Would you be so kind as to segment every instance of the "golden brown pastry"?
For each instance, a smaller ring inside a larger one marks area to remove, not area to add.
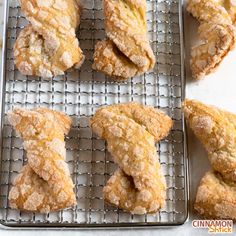
[[[225,9],[228,13],[230,15],[231,19],[234,24],[236,23],[236,2],[233,0],[215,0],[218,4],[224,8],[225,8]]]
[[[18,134],[22,137],[24,148],[26,151],[28,160],[28,164],[24,167],[14,181],[9,194],[9,203],[11,208],[17,209],[25,211],[46,213],[59,210],[76,205],[76,198],[73,190],[74,186],[70,175],[68,167],[65,161],[66,153],[64,138],[64,135],[68,133],[71,125],[71,119],[63,113],[47,109],[48,108],[39,108],[31,110],[27,110],[22,108],[17,108],[7,114],[10,123],[15,129]]]
[[[183,107],[185,115],[190,127],[203,144],[208,153],[208,156],[214,171],[208,172],[203,178],[198,189],[195,205],[195,209],[201,214],[207,217],[236,219],[236,199],[234,196],[236,192],[236,123],[236,115],[226,111],[217,108],[213,106],[209,106],[195,100],[185,100]]]
[[[223,110],[217,108],[213,106],[208,106],[204,104],[194,100],[186,100],[184,103],[184,110],[185,116],[188,122],[190,127],[202,143],[207,150],[209,159],[214,170],[220,172],[224,177],[233,181],[236,181],[236,171],[235,173],[236,165],[236,115]]]
[[[126,211],[136,214],[154,213],[164,206],[166,194],[166,186],[164,177],[162,173],[156,151],[155,142],[167,135],[172,125],[171,119],[163,113],[151,107],[146,107],[136,103],[129,103],[110,106],[99,109],[91,120],[91,128],[98,136],[105,139],[108,144],[108,148],[119,168],[109,180],[104,188],[104,197],[105,201]],[[158,134],[158,128],[160,132]]]
[[[93,69],[101,71],[110,76],[119,79],[127,79],[133,76],[145,73],[147,71],[153,68],[155,63],[155,57],[149,43],[147,35],[146,12],[146,0],[103,0],[104,5],[105,25],[106,32],[108,39],[98,43],[95,49]]]
[[[127,79],[139,74],[138,68],[123,54],[119,51],[115,44],[111,41],[111,40],[107,39],[98,42],[95,47],[94,60],[93,68],[99,71],[101,71],[107,75],[112,77],[113,78],[118,80],[122,80]]]
[[[227,219],[236,219],[236,182],[232,181],[226,180],[218,173],[213,171],[208,171],[202,179],[199,186],[197,193],[196,200],[194,206],[197,211],[205,216],[209,218],[213,218],[220,219],[218,218]]]
[[[16,41],[14,48],[14,58],[16,66],[23,75],[34,75],[44,77],[50,77],[58,75],[63,75],[66,70],[73,67],[79,68],[83,62],[84,56],[79,46],[79,43],[77,38],[75,32],[80,20],[80,9],[76,0],[50,0],[46,1],[42,0],[21,0],[21,9],[30,23],[30,24],[21,31]]]
[[[195,17],[199,20],[200,24],[199,31],[199,35],[202,42],[201,44],[193,47],[191,53],[191,57],[190,64],[193,78],[200,79],[209,74],[213,72],[219,65],[228,53],[234,48],[236,39],[235,28],[233,25],[233,21],[235,21],[235,6],[232,5],[232,3],[226,3],[229,1],[205,0],[189,0],[187,6],[187,11],[191,13]]]

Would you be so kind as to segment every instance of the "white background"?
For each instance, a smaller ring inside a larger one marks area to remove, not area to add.
[[[189,98],[197,99],[206,103],[212,104],[236,113],[236,80],[235,76],[236,60],[236,50],[230,53],[220,66],[217,71],[213,74],[200,81],[193,81],[188,70],[187,73],[186,96]],[[198,218],[190,211],[190,220],[182,226],[169,228],[137,230],[138,229],[122,230],[117,229],[109,230],[62,230],[58,231],[50,230],[45,231],[39,230],[30,231],[20,230],[0,230],[0,235],[5,236],[9,235],[14,236],[32,235],[37,236],[43,234],[47,236],[56,235],[69,235],[67,236],[78,235],[89,236],[95,234],[97,236],[112,235],[143,235],[147,236],[155,234],[160,236],[165,235],[183,236],[188,235],[194,236],[207,235],[207,230],[201,230],[193,229],[191,225],[192,219]],[[192,202],[196,193],[196,188],[201,178],[210,167],[207,158],[206,154],[198,140],[193,135],[190,130],[188,136],[190,167],[190,209],[192,209]],[[187,57],[186,62],[188,59],[190,45],[194,44],[194,41],[196,37],[197,25],[195,21],[190,16],[186,15],[185,20],[185,46]],[[0,23],[2,23],[2,14],[0,11]],[[0,2],[4,0],[0,0]]]

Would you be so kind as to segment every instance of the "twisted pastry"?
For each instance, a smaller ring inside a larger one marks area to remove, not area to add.
[[[76,205],[76,199],[73,190],[74,185],[70,176],[69,170],[65,160],[66,152],[65,148],[64,135],[68,133],[71,125],[71,120],[64,114],[60,112],[54,111],[44,108],[39,108],[31,110],[17,108],[10,112],[9,111],[8,118],[10,123],[24,140],[23,144],[27,154],[28,164],[24,166],[14,182],[9,194],[9,203],[12,208],[27,211],[46,213],[62,209]]]
[[[212,166],[215,171],[207,173],[201,182],[198,191],[195,204],[195,208],[199,213],[207,216],[216,217],[229,218],[236,219],[236,200],[233,196],[236,190],[236,133],[236,115],[217,108],[212,106],[208,106],[194,100],[186,100],[183,105],[185,115],[191,128],[196,136],[199,138],[208,152],[208,156]]]
[[[16,66],[23,75],[34,75],[44,77],[50,77],[58,75],[63,75],[65,71],[74,66],[78,69],[83,62],[84,56],[81,49],[80,49],[78,40],[76,37],[75,31],[80,22],[80,9],[76,0],[46,0],[48,1],[40,0],[21,0],[21,9],[30,23],[30,24],[23,29],[18,37],[14,46],[14,58]]]
[[[136,75],[139,75],[153,68],[155,63],[155,57],[149,43],[147,35],[146,12],[146,0],[103,0],[104,5],[105,23],[106,34],[108,38],[97,43],[95,48],[93,69],[101,71],[110,76],[122,80],[127,79]]]
[[[224,177],[233,181],[236,181],[236,171],[235,173],[236,165],[236,115],[216,108],[212,106],[208,106],[201,103],[197,101],[191,100],[186,100],[184,104],[184,109],[185,115],[191,128],[203,144],[207,151],[209,159],[213,168],[217,171],[221,173]]]
[[[107,142],[109,151],[112,155],[119,168],[109,180],[104,188],[104,199],[109,203],[126,211],[136,214],[155,213],[165,204],[166,191],[166,186],[164,177],[158,159],[155,146],[155,141],[160,139],[167,135],[172,125],[171,119],[163,113],[151,107],[146,107],[136,103],[129,103],[110,106],[99,109],[91,120],[91,128],[99,137],[104,138]],[[160,132],[158,134],[158,128]]]
[[[194,207],[199,213],[204,215],[210,218],[214,217],[215,218],[232,219],[236,219],[236,182],[227,180],[222,177],[219,173],[212,171],[208,171],[202,179],[199,186]]]
[[[195,17],[199,20],[200,24],[199,31],[199,35],[203,43],[192,48],[190,64],[193,78],[200,79],[214,71],[219,65],[225,57],[234,47],[236,39],[235,30],[232,20],[235,21],[236,11],[235,12],[236,7],[227,1],[207,0],[188,0],[187,11],[191,13]]]

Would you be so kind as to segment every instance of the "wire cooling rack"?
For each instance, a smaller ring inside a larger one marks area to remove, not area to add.
[[[9,12],[5,22],[6,30],[6,42],[2,49],[7,53],[3,57],[3,77],[1,81],[2,97],[2,131],[1,136],[2,146],[1,150],[0,189],[0,223],[5,226],[21,227],[122,227],[175,225],[184,223],[188,215],[188,191],[186,150],[186,141],[183,117],[181,113],[181,102],[184,97],[184,85],[183,74],[181,1],[175,0],[148,0],[148,9],[147,13],[149,36],[157,61],[154,71],[128,81],[119,83],[112,80],[102,74],[91,69],[93,52],[96,41],[105,38],[104,30],[102,4],[101,0],[82,1],[83,11],[80,28],[78,32],[81,47],[86,55],[86,59],[81,69],[68,72],[63,76],[48,80],[36,77],[27,77],[20,74],[14,65],[13,58],[13,46],[18,34],[24,26],[28,24],[27,20],[23,17],[17,1],[10,0],[5,12]],[[105,204],[102,197],[102,190],[108,179],[117,167],[107,151],[105,142],[94,136],[88,126],[89,118],[100,106],[129,101],[134,101],[160,108],[172,117],[175,123],[173,128],[168,137],[156,146],[160,157],[161,164],[167,183],[167,193],[166,206],[157,214],[138,216],[123,212],[123,211]],[[17,106],[33,108],[39,105],[66,112],[73,119],[73,125],[70,133],[66,139],[67,159],[74,182],[78,205],[74,208],[48,214],[36,214],[26,213],[10,209],[7,198],[13,180],[27,160],[25,153],[22,147],[22,141],[17,137],[15,132],[7,122],[6,112]]]

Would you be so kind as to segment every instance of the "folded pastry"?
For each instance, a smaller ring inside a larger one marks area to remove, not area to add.
[[[164,177],[162,173],[154,142],[167,135],[172,125],[171,119],[163,113],[151,107],[146,107],[136,103],[128,103],[110,106],[99,109],[91,120],[91,128],[98,136],[105,139],[108,145],[108,150],[112,155],[119,168],[109,180],[104,188],[104,197],[105,201],[126,211],[136,214],[154,213],[164,206],[166,194],[166,186]],[[157,134],[158,128],[160,132]]]
[[[188,121],[190,127],[198,138],[202,142],[208,153],[209,159],[214,170],[220,172],[224,178],[234,181],[236,181],[236,119],[236,115],[223,110],[217,108],[213,106],[208,106],[204,104],[194,100],[186,100],[184,103],[184,108],[185,116]]]
[[[115,44],[110,40],[106,39],[98,42],[97,43],[95,47],[94,60],[93,68],[99,71],[101,71],[107,75],[112,77],[115,79],[120,80],[127,79],[139,74],[138,68],[123,54],[119,51]]]
[[[186,100],[183,105],[185,115],[190,127],[203,144],[208,153],[208,156],[214,171],[208,172],[203,178],[198,189],[195,205],[195,209],[200,213],[208,217],[236,219],[236,199],[234,196],[236,192],[236,119],[236,115],[226,111],[217,108],[213,106],[208,106],[194,100]]]
[[[21,9],[30,23],[30,24],[21,31],[14,46],[14,59],[16,66],[23,75],[34,75],[44,77],[50,77],[58,75],[63,75],[65,71],[72,67],[80,67],[84,60],[84,56],[79,46],[79,43],[75,32],[80,20],[80,9],[76,0],[50,0],[46,1],[42,0],[21,0]]]
[[[24,148],[26,151],[28,161],[27,165],[23,167],[21,171],[14,181],[9,194],[9,203],[11,208],[27,211],[46,213],[59,210],[76,205],[76,198],[73,190],[74,186],[69,171],[68,166],[65,161],[66,153],[64,138],[64,135],[68,133],[71,125],[71,119],[63,113],[47,109],[48,108],[39,108],[31,110],[27,110],[22,108],[17,108],[7,114],[10,123],[15,129],[18,134],[22,137]]]
[[[101,71],[110,76],[119,79],[127,79],[133,76],[141,74],[153,68],[155,63],[155,57],[149,43],[147,35],[146,12],[146,0],[103,0],[104,5],[105,23],[106,35],[109,38],[98,43],[95,49],[93,69]]]
[[[232,181],[226,180],[218,173],[213,171],[208,171],[202,179],[199,186],[194,207],[199,213],[204,215],[208,218],[236,219],[236,182]]]
[[[213,72],[219,65],[228,53],[234,48],[236,40],[235,28],[233,24],[236,15],[235,6],[232,1],[214,0],[189,0],[187,6],[187,11],[191,13],[195,17],[199,20],[200,24],[199,31],[199,36],[202,41],[200,45],[195,46],[192,48],[190,64],[193,78],[200,79],[209,74]]]

